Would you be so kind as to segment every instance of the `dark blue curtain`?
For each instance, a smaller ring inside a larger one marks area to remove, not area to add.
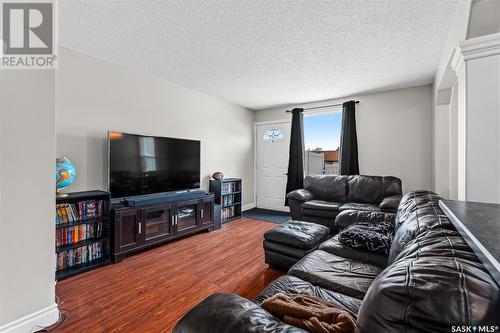
[[[303,128],[303,108],[296,108],[292,110],[292,119],[290,139],[289,160],[287,178],[286,193],[303,188],[304,174],[303,165],[304,157]],[[285,205],[288,206],[288,200],[285,198]]]
[[[344,103],[343,104],[342,125],[341,132],[340,155],[340,175],[354,175],[359,174],[358,149],[356,128],[355,107],[355,101],[349,101]]]

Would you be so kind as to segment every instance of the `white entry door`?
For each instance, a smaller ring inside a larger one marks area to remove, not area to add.
[[[291,124],[290,120],[280,122],[256,124],[256,166],[257,190],[256,207],[261,208],[283,211],[288,211],[288,207],[284,206],[286,190]]]

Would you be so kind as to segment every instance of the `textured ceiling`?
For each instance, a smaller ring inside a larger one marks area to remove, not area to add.
[[[228,1],[59,1],[59,44],[89,55],[132,68],[166,79],[186,87],[213,95],[252,109],[261,109],[284,104],[300,103],[346,96],[363,92],[430,83],[433,78],[456,6],[456,1],[439,0],[323,1],[258,1],[254,0]]]

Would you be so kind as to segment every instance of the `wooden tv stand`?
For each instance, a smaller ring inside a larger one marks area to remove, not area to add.
[[[214,219],[214,194],[201,192],[188,195],[175,195],[167,196],[159,202],[132,207],[128,207],[120,203],[113,204],[111,208],[112,259],[116,263],[120,262],[128,254],[181,237],[204,230],[211,230],[220,228],[220,223],[216,223]]]

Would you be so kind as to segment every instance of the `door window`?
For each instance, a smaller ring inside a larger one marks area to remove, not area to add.
[[[285,137],[283,131],[279,130],[281,129],[272,128],[267,130],[266,131],[263,138],[264,140],[269,141],[269,140],[273,141],[276,139],[282,139]]]

